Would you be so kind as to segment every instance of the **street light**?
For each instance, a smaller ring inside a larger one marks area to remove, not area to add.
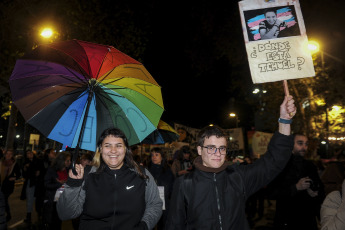
[[[53,34],[53,30],[50,28],[45,28],[41,31],[40,35],[45,38],[50,38]]]
[[[239,121],[236,114],[232,112],[229,114],[229,116],[230,118],[235,119],[236,125],[235,127],[238,128],[238,125]]]
[[[312,54],[316,53],[320,51],[320,46],[318,42],[314,41],[309,41],[308,44],[308,49],[310,52]]]

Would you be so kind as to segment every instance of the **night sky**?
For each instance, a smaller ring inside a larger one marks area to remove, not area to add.
[[[145,58],[145,64],[154,77],[162,87],[163,97],[166,110],[161,118],[171,123],[176,122],[197,128],[213,123],[229,128],[228,115],[233,106],[230,98],[234,99],[242,126],[250,126],[254,112],[239,95],[239,91],[230,87],[232,82],[239,79],[250,89],[256,87],[252,83],[246,56],[246,52],[239,17],[237,1],[233,1],[223,5],[202,2],[198,5],[186,2],[182,7],[177,5],[157,12],[157,28],[153,32],[153,38],[149,54]],[[300,1],[308,38],[316,40],[320,43],[323,50],[339,58],[344,58],[344,33],[343,24],[345,20],[343,11],[344,2],[339,0],[327,1],[327,7],[325,1],[318,0],[314,1],[302,0]],[[226,55],[220,54],[221,49],[214,49],[223,45],[230,52]],[[197,39],[190,34],[194,33],[201,34]],[[195,65],[205,66],[205,69],[195,68]],[[206,17],[210,24],[202,24]],[[329,58],[325,61],[334,61]]]
[[[243,87],[238,87],[234,84],[245,85],[249,92],[256,87],[252,83],[245,49],[237,0],[229,1],[185,1],[163,2],[153,0],[149,2],[151,11],[146,14],[140,14],[141,18],[133,14],[133,21],[138,21],[144,23],[150,23],[146,49],[140,58],[145,66],[162,88],[163,100],[165,107],[162,119],[170,124],[179,123],[196,128],[200,128],[211,123],[217,124],[225,128],[230,128],[228,114],[236,107],[239,116],[241,126],[251,126],[254,119],[254,110],[248,106],[243,96]],[[344,34],[344,25],[345,19],[344,8],[345,2],[341,0],[324,1],[320,0],[299,0],[309,40],[314,39],[320,42],[324,51],[340,59],[345,59]],[[129,7],[136,6],[136,12],[140,11],[140,6],[136,3],[147,4],[142,1],[125,1]],[[40,22],[43,12],[30,12],[31,16],[36,15],[35,21]],[[111,20],[111,11],[112,5],[104,5],[110,9],[103,15]],[[117,1],[100,1],[96,4],[117,4]],[[63,16],[56,13],[55,20]],[[23,22],[24,27],[29,22],[34,23],[27,18],[28,22]],[[76,36],[75,39],[85,40],[81,37]],[[111,45],[117,48],[117,44],[105,44]],[[108,27],[114,30],[118,28]],[[102,31],[98,31],[101,37]],[[325,61],[332,61],[330,58]],[[86,17],[89,12],[85,12]]]

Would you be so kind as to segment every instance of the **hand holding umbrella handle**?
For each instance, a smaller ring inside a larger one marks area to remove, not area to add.
[[[72,165],[72,169],[71,167],[72,172],[76,177],[78,174],[75,167],[76,166],[75,161],[73,158]]]
[[[75,167],[76,168],[72,168],[69,172],[69,177],[73,179],[83,179],[84,173],[84,168],[81,164],[78,164],[74,165]],[[73,169],[74,169],[75,172],[73,172]]]

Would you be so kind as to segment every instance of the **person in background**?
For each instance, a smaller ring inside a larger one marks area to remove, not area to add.
[[[106,229],[129,230],[143,230],[152,229],[157,223],[161,216],[162,210],[162,201],[159,196],[158,188],[151,174],[135,162],[129,147],[127,138],[121,130],[116,128],[109,128],[102,133],[97,143],[97,150],[93,159],[92,167],[85,168],[78,164],[75,167],[77,175],[73,174],[72,170],[69,171],[69,175],[64,191],[58,200],[57,205],[58,214],[62,220],[74,219],[80,216],[80,220],[79,229],[83,230]]]
[[[177,151],[176,155],[177,154],[176,158],[173,162],[171,169],[175,177],[179,177],[180,176],[188,173],[192,168],[191,151],[189,146],[183,146]]]
[[[35,198],[36,196],[35,203],[35,208],[38,215],[39,220],[41,220],[43,216],[43,208],[45,197],[46,190],[45,187],[45,183],[44,178],[46,174],[48,169],[52,164],[52,163],[56,157],[56,151],[53,149],[46,149],[43,153],[43,155],[39,155],[38,157],[39,163],[39,170],[40,172],[38,177],[37,180],[35,191]]]
[[[276,190],[277,197],[276,204],[276,212],[274,224],[277,229],[306,230],[317,230],[317,218],[320,219],[320,212],[321,204],[324,198],[324,189],[316,167],[313,162],[304,159],[308,149],[308,138],[302,134],[294,134],[294,146],[291,157],[287,165],[279,176],[275,180],[274,186]]]
[[[326,197],[322,204],[320,213],[321,223],[321,230],[336,230],[345,229],[345,195],[344,197],[345,191],[345,181],[344,179],[341,189],[332,191]]]
[[[1,190],[3,193],[5,199],[6,217],[6,222],[10,221],[11,217],[10,207],[8,202],[9,196],[13,193],[15,184],[15,180],[19,179],[21,177],[20,168],[17,163],[13,155],[14,155],[14,151],[10,149],[6,149],[4,153],[4,157],[0,160],[0,168],[1,186]]]
[[[162,216],[157,225],[158,230],[165,230],[165,225],[168,209],[169,211],[170,202],[173,186],[174,180],[174,176],[167,162],[166,157],[161,148],[156,147],[151,150],[151,159],[148,165],[148,169],[152,175],[156,182],[160,191],[160,194],[163,201],[163,211]]]
[[[228,137],[223,130],[215,126],[207,126],[199,132],[197,145],[197,149],[199,156],[194,161],[194,170],[187,174],[176,179],[174,185],[170,208],[166,225],[166,230],[181,230],[186,229],[209,230],[219,229],[226,230],[248,230],[250,229],[245,212],[245,204],[246,198],[250,196],[274,179],[274,177],[280,173],[290,158],[293,145],[293,140],[290,134],[292,118],[295,114],[296,110],[292,96],[286,96],[280,107],[279,131],[274,134],[269,144],[267,152],[262,158],[249,165],[239,165],[235,164],[229,165],[225,162],[227,151],[228,141]]]
[[[179,135],[178,143],[179,142],[191,143],[193,140],[193,138],[191,134],[183,127],[179,127],[178,129],[177,127],[177,131]]]
[[[48,229],[55,230],[61,230],[61,221],[58,216],[56,209],[56,205],[57,197],[59,193],[58,189],[62,187],[63,184],[67,181],[68,175],[68,171],[70,167],[71,163],[71,157],[70,153],[66,152],[60,152],[53,161],[51,165],[48,169],[46,174],[44,178],[45,192],[45,197],[43,210],[44,210],[43,216],[43,220],[44,224]]]
[[[336,190],[340,191],[342,187],[342,184],[345,178],[345,155],[343,154],[338,154],[336,160],[329,162],[323,173],[321,177],[322,182],[324,185],[325,191],[325,195],[327,195],[331,192]]]
[[[82,155],[80,160],[80,164],[85,168],[87,165],[91,165],[93,156],[92,157],[91,153],[86,153]]]
[[[32,151],[28,150],[27,152],[26,150],[26,156],[24,162],[23,171],[24,183],[22,189],[21,196],[21,200],[25,200],[26,198],[26,203],[27,213],[26,218],[24,222],[31,224],[31,216],[35,199],[35,189],[37,182],[38,177],[40,173],[40,168],[38,159],[36,157]]]

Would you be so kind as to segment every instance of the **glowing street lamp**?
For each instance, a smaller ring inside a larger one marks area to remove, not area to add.
[[[238,126],[239,121],[236,114],[232,112],[229,114],[229,116],[230,118],[235,119],[236,125],[236,129]]]
[[[50,38],[53,34],[53,30],[50,28],[45,28],[41,31],[40,35],[45,38]]]
[[[314,41],[309,41],[308,44],[308,49],[311,53],[312,54],[316,53],[320,51],[320,46],[318,42]]]

